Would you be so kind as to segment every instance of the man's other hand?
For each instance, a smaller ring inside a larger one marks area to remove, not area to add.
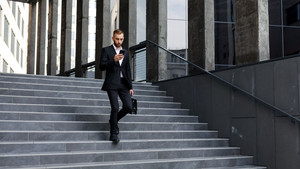
[[[132,89],[129,91],[132,96],[133,96],[134,93]]]

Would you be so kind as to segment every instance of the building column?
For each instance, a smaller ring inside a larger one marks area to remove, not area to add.
[[[89,6],[89,1],[85,0],[77,0],[77,13],[76,42],[76,54],[75,73],[75,77],[83,77],[84,75],[84,73],[82,69],[82,64],[83,64],[87,63],[88,59],[88,26]]]
[[[57,46],[57,31],[58,13],[58,0],[49,0],[49,13],[48,20],[49,18],[48,25],[48,50],[47,69],[47,75],[56,75],[56,71],[57,67],[56,68]]]
[[[135,0],[121,0],[120,3],[120,19],[119,28],[123,31],[124,31],[125,38],[122,46],[126,49],[130,49],[128,48],[136,44],[136,35],[137,17],[137,1]]]
[[[268,4],[268,0],[246,0],[248,1],[240,0],[235,0],[235,22],[236,58],[236,64],[240,65],[258,62],[261,61],[270,59],[269,44],[269,23]]]
[[[27,66],[27,74],[35,74],[36,54],[35,48],[36,42],[36,28],[37,22],[36,24],[37,10],[36,2],[31,2],[29,5],[29,17],[28,34],[28,49]]]
[[[62,3],[62,10],[61,29],[61,34],[60,61],[60,75],[65,75],[65,71],[70,70],[71,68],[71,48],[72,24],[72,0],[63,0]]]
[[[38,28],[37,53],[36,73],[36,74],[45,75],[46,67],[46,30],[47,12],[47,1],[43,0],[40,0],[38,4],[39,4],[38,10],[39,8],[38,23]]]
[[[130,57],[131,72],[133,72],[133,59],[131,56],[133,56],[133,53],[128,49],[132,46],[136,45],[137,41],[136,43],[137,34],[136,36],[137,22],[137,0],[121,0],[120,3],[120,21],[119,26],[122,31],[124,31],[124,36],[125,38],[122,46],[130,52]]]
[[[112,35],[110,27],[111,25],[111,20],[110,5],[110,1],[97,0],[97,5],[96,24],[96,50],[95,55],[96,53],[95,60],[95,78],[98,79],[103,79],[105,76],[105,71],[101,71],[100,68],[100,59],[102,48],[111,44],[111,37]]]
[[[146,4],[147,8],[146,13],[147,13],[146,20],[146,39],[154,42],[163,47],[167,48],[167,0],[147,0]],[[159,49],[151,44],[147,43],[146,62],[146,81],[153,82],[166,79],[167,77],[167,61],[166,56],[167,56],[166,52]]]
[[[215,37],[214,30],[214,1],[210,0],[188,0],[188,60],[206,70],[215,70]],[[199,72],[196,68],[190,65],[189,68],[189,74],[193,74]]]

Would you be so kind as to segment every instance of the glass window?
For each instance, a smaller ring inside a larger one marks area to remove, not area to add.
[[[19,29],[21,25],[21,12],[19,8],[18,10],[18,25]]]
[[[187,26],[187,21],[181,20],[168,20],[167,30],[169,35],[177,35],[175,36],[167,36],[167,41],[168,49],[186,49],[187,47]]]
[[[19,63],[20,60],[18,59],[20,58],[19,54],[20,46],[19,42],[17,42],[16,55],[16,59]]]
[[[15,18],[16,16],[16,3],[14,2],[12,2],[12,12],[14,16]]]
[[[287,56],[291,55],[300,54],[300,28],[290,28],[286,27],[285,29],[284,27],[284,55]]]
[[[25,30],[24,25],[25,27],[23,17],[22,19],[22,35],[24,38],[24,32]]]
[[[284,25],[287,25],[300,26],[300,18],[298,21],[298,12],[300,12],[300,10],[298,6],[300,3],[298,0],[283,0],[283,10],[282,8],[283,14],[283,21]]]
[[[185,20],[187,19],[186,12],[186,0],[168,0],[167,3],[168,7],[167,5],[168,11],[167,9],[168,14],[166,15],[168,15],[168,19],[174,19]]]
[[[221,65],[234,65],[235,63],[235,38],[234,33],[235,35],[234,28],[234,24],[221,23],[215,24],[215,64],[220,64],[220,68],[224,67]],[[216,69],[218,68],[217,65],[216,65]]]
[[[75,15],[72,15],[72,24],[76,24],[76,19]]]
[[[15,50],[15,35],[13,31],[11,29],[11,44],[10,48],[13,55],[15,55],[15,52],[14,54]]]
[[[24,56],[23,49],[21,49],[21,53],[20,62],[21,67],[23,67],[23,56],[24,58],[23,54]]]
[[[71,38],[73,39],[71,40],[75,40],[76,35],[75,32],[72,32]]]
[[[3,58],[3,66],[2,71],[3,73],[7,73],[8,64]]]
[[[270,59],[279,58],[279,57],[283,57],[282,48],[282,29],[283,28],[279,27],[270,26],[269,29],[269,37],[270,53]]]
[[[272,25],[280,25],[281,23],[281,0],[269,0],[269,24]]]
[[[215,0],[215,20],[217,21],[230,22],[234,22],[234,0]]]
[[[8,45],[9,35],[9,23],[6,17],[5,16],[4,23],[4,40],[7,45]]]
[[[2,14],[3,12],[1,6],[0,8],[0,36],[2,36],[2,23],[3,19]]]
[[[96,34],[94,33],[89,33],[89,41],[95,41],[96,39]]]

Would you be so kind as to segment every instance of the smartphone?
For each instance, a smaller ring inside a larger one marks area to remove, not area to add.
[[[120,53],[118,53],[124,55],[125,53],[125,51],[124,50],[120,50]]]

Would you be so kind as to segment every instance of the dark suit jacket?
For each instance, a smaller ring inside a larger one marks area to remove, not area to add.
[[[103,90],[107,91],[108,90],[118,89],[120,86],[120,71],[122,71],[123,76],[126,80],[126,86],[128,90],[132,89],[131,71],[130,67],[129,58],[129,53],[126,49],[121,49],[125,51],[124,56],[124,57],[121,67],[119,63],[120,62],[115,62],[114,57],[116,54],[114,47],[112,45],[102,49],[102,51],[100,61],[100,67],[101,71],[106,70],[106,76],[102,89]]]

